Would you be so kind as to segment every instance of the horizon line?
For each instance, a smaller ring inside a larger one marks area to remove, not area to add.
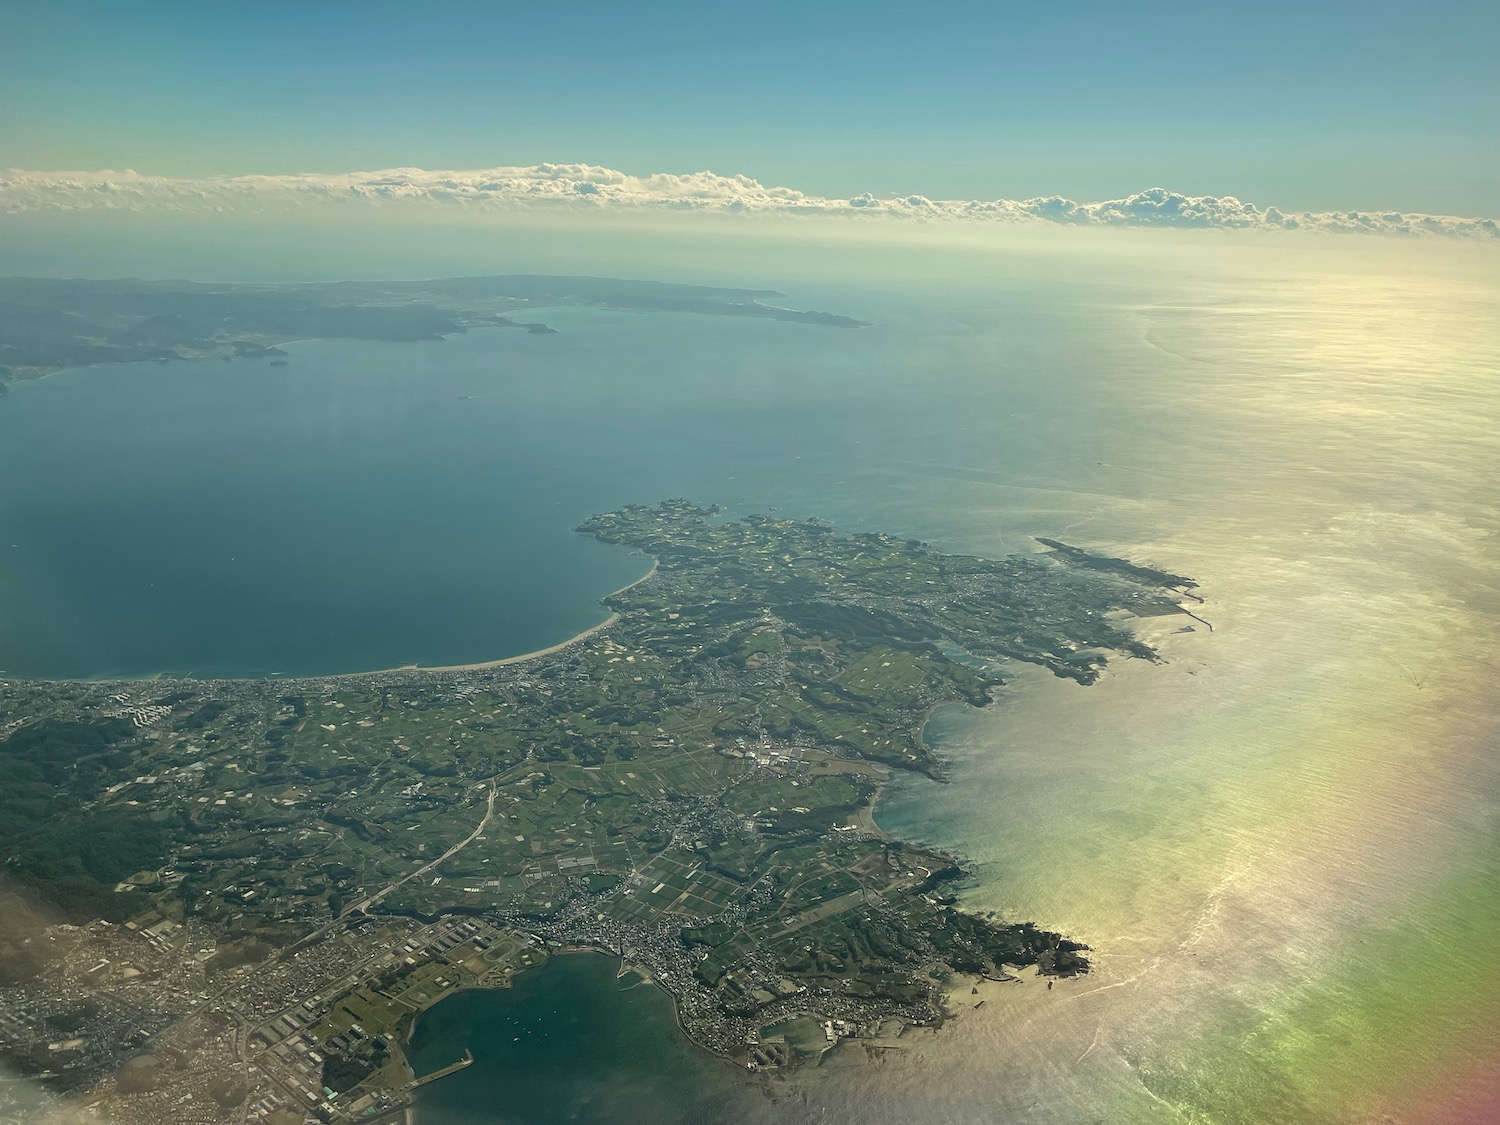
[[[710,171],[633,175],[606,167],[573,162],[465,170],[434,170],[406,167],[336,173],[246,174],[186,177],[153,176],[132,170],[46,171],[11,169],[0,171],[0,213],[111,211],[181,213],[261,210],[271,206],[430,206],[452,208],[694,212],[698,213],[1045,225],[1334,232],[1500,240],[1500,223],[1495,219],[1388,210],[1294,210],[1248,203],[1232,195],[1192,195],[1157,186],[1116,199],[1083,202],[1056,195],[1016,199],[940,200],[921,195],[879,195],[867,192],[843,198],[810,194],[791,187],[766,185],[744,174],[724,175]]]

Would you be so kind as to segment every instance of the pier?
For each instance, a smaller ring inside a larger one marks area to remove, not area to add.
[[[413,1090],[463,1069],[472,1064],[474,1060],[471,1050],[466,1049],[462,1058],[446,1066],[412,1081],[409,1088]]]

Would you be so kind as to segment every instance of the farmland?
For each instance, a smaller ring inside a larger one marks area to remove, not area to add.
[[[1174,613],[1190,580],[1057,546],[1048,556],[985,561],[883,534],[841,535],[822,523],[753,516],[734,522],[681,500],[595,516],[580,532],[658,560],[651,578],[607,598],[611,624],[532,660],[453,670],[410,670],[298,680],[0,684],[0,751],[12,778],[3,830],[12,899],[56,920],[0,939],[35,962],[35,981],[0,987],[0,1050],[62,1091],[92,1092],[119,1122],[160,1120],[164,1099],[229,1068],[245,1078],[193,1102],[255,1108],[278,1122],[398,1107],[413,1080],[400,1046],[411,1017],[457,987],[495,987],[559,947],[613,952],[673,993],[683,1030],[700,1044],[754,1066],[787,1061],[761,1043],[762,1031],[812,1014],[846,1035],[941,1019],[940,985],[951,972],[999,975],[1026,965],[1061,977],[1087,971],[1083,945],[1026,923],[964,913],[946,891],[962,861],[887,837],[870,808],[894,770],[942,777],[920,732],[938,704],[989,705],[1007,661],[1028,661],[1086,686],[1116,657],[1155,658],[1128,628],[1129,616]],[[180,981],[147,1013],[131,981],[174,964]],[[68,1043],[32,1030],[76,1012]],[[82,970],[99,957],[136,975]],[[51,828],[55,809],[71,809],[67,834]],[[122,1082],[126,1062],[153,1059]],[[122,1040],[121,1019],[141,1029]]]

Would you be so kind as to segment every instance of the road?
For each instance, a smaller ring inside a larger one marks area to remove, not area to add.
[[[476,828],[466,837],[433,860],[387,885],[379,891],[348,907],[336,918],[305,937],[275,959],[279,960],[312,943],[343,923],[350,914],[369,909],[403,884],[423,876],[462,850],[482,835],[493,818],[497,794],[496,779],[491,779],[487,796],[486,811]],[[233,1056],[244,1064],[250,1059],[249,1036],[254,1027],[268,1019],[263,1012],[249,1016],[234,1011],[231,1016],[235,1023],[233,1046]],[[288,1101],[301,1105],[295,1093],[270,1073],[262,1071]],[[222,997],[229,990],[228,985],[201,1007],[200,1011]],[[357,966],[350,979],[357,978],[359,970]]]
[[[486,813],[472,833],[438,857],[388,885],[378,892],[346,908],[339,916],[338,921],[357,911],[364,911],[377,904],[398,887],[429,872],[468,846],[484,832],[493,816],[497,791],[493,779],[489,784]]]

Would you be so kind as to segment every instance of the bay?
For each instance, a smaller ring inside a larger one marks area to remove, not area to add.
[[[750,1092],[737,1072],[685,1042],[677,1031],[670,997],[632,974],[618,978],[618,961],[592,952],[555,955],[542,967],[521,973],[509,989],[455,993],[417,1019],[408,1054],[418,1074],[431,1073],[472,1051],[474,1063],[421,1089],[416,1125],[673,1125],[726,1120],[734,1101]]]
[[[490,331],[410,347],[314,341],[292,345],[289,368],[212,364],[73,372],[17,387],[0,410],[0,668],[31,675],[310,672],[484,659],[547,645],[602,618],[596,599],[646,568],[568,531],[590,511],[672,495],[884,529],[983,555],[1029,550],[1045,534],[1196,576],[1215,630],[1143,623],[1164,663],[1123,662],[1088,690],[1021,669],[992,709],[940,711],[930,729],[953,784],[902,780],[880,807],[883,825],[977,859],[966,902],[1065,930],[1094,946],[1096,971],[1080,982],[999,986],[940,1032],[913,1035],[875,1067],[844,1051],[765,1098],[758,1087],[726,1086],[723,1119],[851,1122],[1136,1121],[1278,1122],[1489,1121],[1500,1102],[1500,905],[1500,707],[1491,671],[1500,661],[1499,289],[1492,263],[1409,251],[1214,246],[1077,255],[1062,265],[951,250],[952,280],[806,278],[801,302],[872,321],[861,331],[576,309],[546,310],[556,338]],[[499,1056],[422,1092],[423,1125],[450,1125],[434,1098],[446,1082],[514,1083],[515,1062]],[[585,1092],[593,1067],[636,1066],[639,1054],[605,1041],[576,1078]],[[587,1010],[610,992],[581,980],[575,994]],[[692,1106],[696,1078],[670,1087]]]
[[[290,344],[291,364],[203,362],[88,368],[16,385],[0,414],[0,668],[14,675],[62,677],[317,674],[490,659],[545,647],[604,618],[597,597],[640,576],[647,565],[571,533],[592,512],[671,495],[859,520],[871,489],[900,495],[904,478],[955,452],[950,426],[965,413],[968,387],[934,383],[925,373],[950,345],[944,327],[914,331],[910,311],[871,330],[852,331],[744,320],[549,309],[557,337],[488,330],[412,346],[325,340]],[[1046,456],[1044,435],[1019,428],[1004,460],[1019,467]],[[1030,379],[1008,390],[1003,370],[987,392],[1035,402]],[[1002,416],[968,433],[982,454]]]

